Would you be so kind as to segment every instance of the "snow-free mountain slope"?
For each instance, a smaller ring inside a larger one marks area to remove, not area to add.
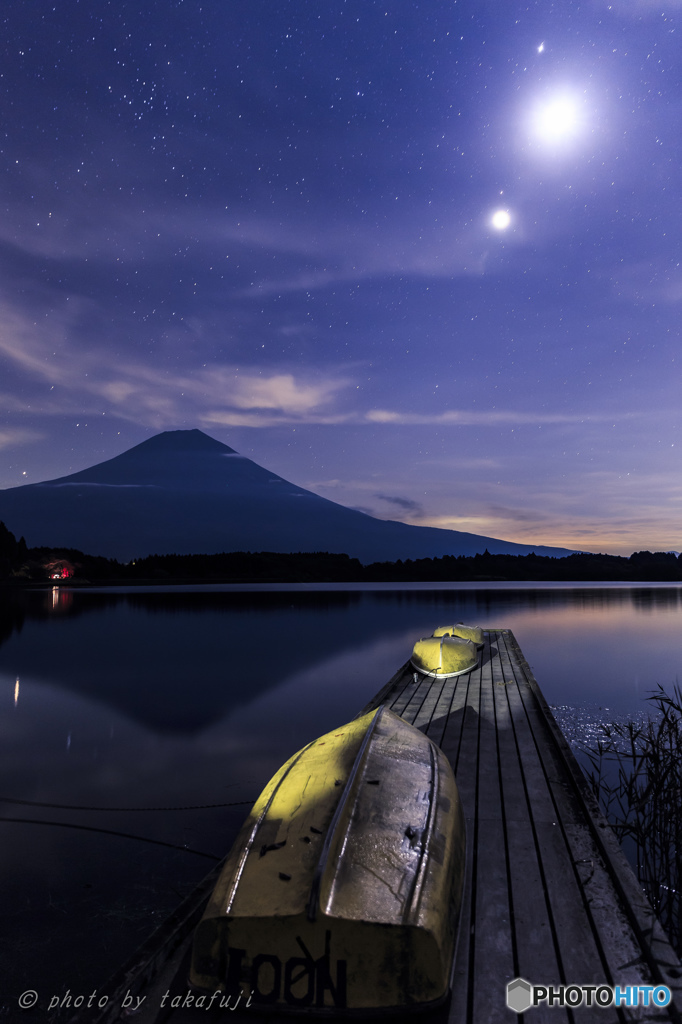
[[[214,553],[224,551],[324,551],[345,553],[364,562],[462,554],[468,556],[487,549],[492,553],[567,555],[567,549],[522,545],[467,533],[379,520],[316,495],[267,470],[199,430],[163,432],[112,459],[66,477],[0,491],[0,519],[17,536],[23,535],[30,547],[42,545],[70,547],[124,561],[154,553]]]

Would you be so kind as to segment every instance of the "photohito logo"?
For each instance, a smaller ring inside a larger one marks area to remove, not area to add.
[[[516,978],[507,985],[507,1007],[517,1013],[522,1013],[541,1004],[562,1007],[596,1006],[605,1008],[613,1005],[630,1007],[643,1006],[666,1007],[671,999],[671,992],[667,986],[639,985],[618,986],[596,985],[532,985],[523,978]]]

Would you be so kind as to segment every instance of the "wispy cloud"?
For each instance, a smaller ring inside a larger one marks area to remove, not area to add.
[[[350,383],[346,379],[321,373],[298,374],[287,372],[247,370],[226,365],[173,374],[159,372],[150,366],[133,364],[126,366],[124,376],[119,366],[116,379],[91,384],[91,389],[104,395],[121,415],[134,416],[136,408],[146,410],[167,424],[189,414],[204,425],[267,427],[287,422],[344,422],[347,416],[334,410],[335,399]]]
[[[430,515],[421,517],[419,524],[469,532],[486,533],[495,535],[501,531],[503,536],[509,536],[511,531],[523,531],[527,525],[531,533],[535,534],[540,526],[554,524],[556,517],[546,512],[529,509],[508,507],[484,502],[479,502],[479,511],[474,513]]]
[[[656,259],[617,265],[609,274],[612,292],[616,298],[624,301],[648,304],[667,303],[673,305],[682,301],[682,266],[678,260],[673,261]]]
[[[260,429],[295,424],[320,425],[338,425],[350,422],[351,418],[347,415],[325,415],[319,412],[312,411],[304,415],[292,415],[284,413],[270,415],[262,412],[243,413],[229,410],[204,413],[198,413],[198,421],[203,426],[246,427]]]
[[[31,413],[36,409],[30,399],[15,396],[11,395],[6,392],[0,392],[0,409],[7,413]]]
[[[89,321],[102,322],[103,312],[87,300],[65,301],[38,319],[4,301],[0,302],[0,353],[30,384],[31,402],[19,402],[20,410],[50,416],[76,412],[81,415],[112,414],[136,424],[161,429],[192,422],[207,426],[270,428],[288,424],[375,426],[531,426],[597,423],[614,417],[606,414],[504,409],[448,409],[437,413],[362,406],[356,378],[359,365],[345,366],[343,372],[333,363],[303,370],[283,363],[261,367],[220,361],[173,370],[166,359],[159,362],[117,346],[114,339],[104,335],[99,342],[82,343]],[[638,415],[632,412],[620,415],[619,419]],[[17,408],[18,399],[5,408]]]
[[[276,373],[269,376],[235,375],[231,397],[231,403],[241,409],[275,409],[285,411],[291,414],[305,414],[327,404],[332,397],[349,382],[341,380],[326,380],[314,383],[307,383],[296,379],[292,373]]]
[[[295,292],[315,291],[341,283],[393,275],[433,278],[479,277],[485,273],[488,253],[473,231],[458,237],[453,226],[453,234],[446,235],[441,229],[422,236],[420,227],[403,225],[401,229],[383,230],[380,236],[375,230],[355,225],[347,231],[347,238],[329,238],[325,231],[327,253],[319,252],[319,247],[309,240],[306,256],[314,265],[293,274],[278,275],[270,271],[263,277],[255,280],[247,287],[235,291],[235,296],[253,298]],[[294,251],[301,251],[296,245]]]
[[[6,302],[0,302],[0,355],[30,382],[35,393],[30,404],[11,399],[6,407],[48,415],[63,415],[71,406],[86,411],[111,412],[137,423],[161,428],[191,419],[201,423],[261,427],[286,422],[346,422],[349,412],[338,408],[338,399],[353,381],[334,367],[325,370],[294,371],[287,367],[270,366],[266,368],[218,363],[174,371],[120,350],[104,341],[84,347],[79,340],[85,304],[77,302],[63,305],[40,322]]]
[[[384,494],[376,494],[375,497],[383,501],[396,506],[406,513],[413,515],[421,515],[423,512],[423,507],[421,503],[415,500],[398,496],[392,496]]]
[[[380,424],[409,425],[475,425],[579,423],[597,419],[609,419],[608,416],[577,414],[534,412],[524,412],[513,410],[450,410],[440,413],[421,413],[399,412],[382,409],[374,409],[366,412],[365,417],[368,422]]]
[[[58,322],[59,318],[55,317],[51,328],[56,329],[52,353],[40,340],[40,333],[35,322],[31,322],[28,317],[13,308],[6,302],[1,302],[0,307],[0,353],[4,354],[14,365],[32,376],[44,379],[59,379],[68,374],[68,370],[61,365],[56,352],[63,333],[63,324]]]
[[[37,430],[31,429],[18,428],[14,429],[10,428],[0,429],[0,449],[13,448],[22,445],[45,439],[45,434]]]
[[[470,221],[464,207],[454,211],[451,204],[433,205],[428,226],[420,216],[377,222],[367,217],[338,218],[333,202],[312,221],[293,208],[270,218],[233,204],[227,209],[211,201],[196,201],[186,210],[169,212],[167,206],[152,196],[130,198],[125,206],[102,199],[95,207],[80,195],[55,200],[54,208],[35,218],[32,202],[20,202],[0,226],[0,241],[15,252],[63,264],[86,259],[93,265],[108,265],[118,273],[147,273],[160,261],[167,266],[168,251],[191,251],[222,263],[233,298],[249,298],[318,290],[337,283],[395,274],[434,277],[480,276],[485,272],[488,255],[480,224]],[[236,267],[247,253],[254,272],[245,285]]]

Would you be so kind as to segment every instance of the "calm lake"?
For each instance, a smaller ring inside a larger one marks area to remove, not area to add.
[[[550,705],[570,737],[579,741],[599,722],[642,715],[648,694],[659,684],[671,689],[682,666],[682,589],[674,585],[529,585],[493,584],[346,586],[136,588],[130,591],[58,588],[0,594],[0,785],[2,844],[0,947],[2,978],[0,1021],[18,1018],[17,997],[27,989],[37,990],[40,1002],[20,1019],[45,1022],[53,995],[105,993],[107,977],[212,867],[211,855],[222,858],[261,787],[285,760],[313,738],[352,718],[406,661],[415,640],[453,621],[513,630]]]

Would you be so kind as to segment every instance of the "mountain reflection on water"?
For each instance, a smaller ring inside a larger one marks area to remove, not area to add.
[[[561,612],[563,634],[572,621],[580,633],[592,634],[595,619],[626,610],[637,612],[678,612],[682,606],[680,587],[591,589],[461,590],[393,590],[214,592],[95,593],[56,588],[0,596],[0,671],[27,674],[43,682],[100,702],[156,731],[198,732],[230,713],[232,709],[277,686],[294,673],[387,635],[396,635],[417,620],[423,632],[430,632],[434,620],[467,619],[508,626],[509,615],[526,617],[541,612],[545,622]],[[401,664],[410,652],[407,645],[398,656]]]
[[[102,989],[108,976],[205,873],[211,863],[183,850],[62,827],[65,823],[119,831],[219,856],[225,854],[248,810],[248,805],[197,810],[133,810],[251,801],[278,767],[305,743],[353,717],[408,658],[414,640],[453,620],[513,630],[545,695],[574,743],[591,734],[599,720],[642,713],[646,696],[657,686],[675,683],[682,660],[682,591],[678,586],[541,587],[500,585],[448,587],[424,584],[404,588],[202,588],[98,591],[58,588],[0,593],[0,789],[3,818],[28,818],[53,825],[2,821],[0,954],[3,976],[0,1019],[17,1016],[16,996],[29,987],[48,994]],[[23,1022],[47,1021],[45,1002],[21,1015]]]

